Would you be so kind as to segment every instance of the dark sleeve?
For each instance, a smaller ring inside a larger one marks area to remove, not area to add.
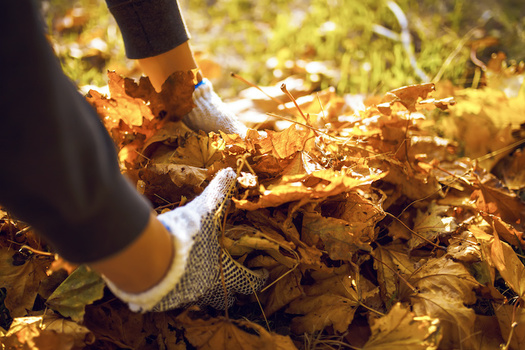
[[[0,160],[0,204],[20,219],[29,223],[40,232],[59,254],[71,262],[80,263],[96,261],[116,253],[137,238],[146,226],[151,210],[149,205],[120,173],[115,146],[96,113],[63,72],[43,33],[39,12],[32,0],[3,1],[0,5],[0,32],[3,49],[0,58],[2,73],[0,100]]]
[[[138,59],[145,58],[161,54],[170,50],[189,40],[189,35],[181,13],[180,8],[176,0],[106,0],[107,6],[115,18],[121,31],[124,42],[127,57],[131,59]]]

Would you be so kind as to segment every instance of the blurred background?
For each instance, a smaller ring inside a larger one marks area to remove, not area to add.
[[[402,86],[427,81],[451,81],[454,86],[475,87],[483,83],[481,73],[491,57],[498,53],[505,65],[518,65],[525,57],[525,5],[522,0],[418,0],[377,1],[373,0],[180,0],[199,63],[207,76],[213,80],[222,97],[232,97],[247,85],[229,75],[233,72],[258,85],[271,85],[291,75],[305,79],[303,84],[312,89],[323,89],[332,85],[338,93],[374,95]],[[140,75],[135,63],[126,59],[119,31],[103,0],[46,0],[42,2],[50,38],[67,74],[79,85],[105,86],[107,68],[132,78]]]

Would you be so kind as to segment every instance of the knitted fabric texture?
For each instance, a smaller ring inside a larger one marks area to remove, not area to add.
[[[262,288],[268,276],[267,270],[251,271],[233,260],[226,252],[222,252],[218,240],[222,221],[236,181],[236,173],[229,168],[220,171],[202,194],[183,207],[158,216],[159,220],[163,223],[174,236],[175,252],[175,259],[164,280],[146,292],[135,294],[126,293],[121,291],[109,282],[108,285],[117,297],[129,303],[130,308],[134,311],[164,311],[193,304],[209,305],[218,309],[224,309],[233,305],[235,293],[251,294]],[[226,289],[224,289],[222,277],[223,275]]]
[[[217,132],[220,130],[226,133],[236,133],[245,139],[248,128],[238,120],[236,116],[229,110],[227,106],[214,91],[212,83],[208,79],[203,79],[203,84],[198,84],[193,94],[193,96],[196,107],[183,118],[184,123],[193,130],[197,131],[202,130],[208,133],[212,131]]]

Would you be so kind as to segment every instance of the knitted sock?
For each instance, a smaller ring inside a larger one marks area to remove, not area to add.
[[[183,118],[184,123],[189,127],[195,131],[202,130],[206,132],[212,131],[217,132],[220,130],[226,133],[235,133],[245,138],[248,128],[240,122],[234,114],[230,112],[226,105],[214,91],[211,82],[204,78],[196,87],[193,96],[196,107]]]

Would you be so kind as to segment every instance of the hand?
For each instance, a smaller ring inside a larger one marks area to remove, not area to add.
[[[244,124],[240,122],[236,116],[230,111],[228,107],[214,91],[211,82],[204,78],[197,86],[193,94],[195,105],[194,109],[184,117],[183,121],[187,126],[196,131],[202,130],[208,133],[212,131],[217,132],[220,130],[226,133],[234,133],[239,135],[245,139],[248,129]]]
[[[141,293],[133,294],[124,292],[108,281],[108,286],[118,298],[129,303],[130,308],[134,311],[162,311],[194,304],[208,305],[220,309],[228,308],[234,303],[234,293],[250,294],[255,292],[263,286],[267,277],[267,270],[252,271],[234,261],[226,252],[222,252],[218,240],[218,236],[228,201],[235,186],[236,174],[232,168],[220,170],[202,194],[186,205],[158,216],[158,218],[172,234],[175,248],[175,256],[169,271],[161,282],[147,291]],[[226,286],[226,294],[222,282],[222,275]]]

